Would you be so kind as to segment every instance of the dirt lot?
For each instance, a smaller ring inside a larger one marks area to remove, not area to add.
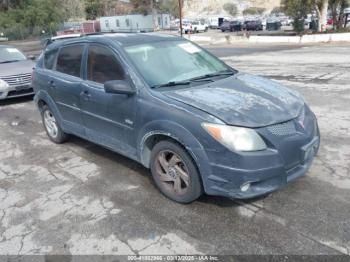
[[[322,142],[319,154],[307,176],[299,179],[281,190],[263,198],[242,202],[216,197],[203,196],[200,200],[188,205],[175,204],[162,196],[155,187],[146,169],[134,162],[98,146],[74,137],[67,144],[55,145],[48,140],[43,130],[38,112],[30,98],[8,101],[0,103],[0,254],[197,254],[201,253],[220,254],[350,254],[350,95],[350,44],[313,46],[260,51],[240,52],[228,47],[211,50],[220,53],[224,60],[240,70],[269,77],[301,92],[318,117],[322,136]]]

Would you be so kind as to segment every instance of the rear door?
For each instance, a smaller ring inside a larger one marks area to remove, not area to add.
[[[81,98],[81,104],[83,120],[86,130],[87,137],[91,140],[111,148],[121,153],[127,152],[128,157],[135,153],[135,142],[133,138],[134,134],[134,121],[137,109],[136,104],[136,95],[130,96],[123,94],[116,94],[106,93],[104,89],[104,83],[108,81],[117,80],[126,80],[126,75],[119,58],[113,50],[103,45],[95,44],[90,44],[88,48],[88,54],[85,68],[86,74],[86,79],[83,84],[83,90]]]
[[[61,47],[59,51],[55,68],[48,80],[49,89],[61,115],[64,121],[64,125],[68,127],[69,130],[79,135],[84,135],[84,130],[80,107],[80,94],[82,91],[82,59],[85,46],[84,44],[75,44]]]

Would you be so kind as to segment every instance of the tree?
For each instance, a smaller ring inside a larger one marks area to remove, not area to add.
[[[293,23],[293,27],[295,31],[300,33],[300,32],[304,31],[304,25],[305,17],[306,19],[308,13],[310,13],[312,8],[312,4],[311,0],[282,0],[281,5],[282,9],[284,13],[293,18],[294,22]]]
[[[346,26],[346,23],[344,23],[345,18],[344,20],[345,14],[344,15],[345,8],[346,8],[350,6],[350,0],[329,0],[329,4],[333,20],[333,29],[337,29],[342,28]]]
[[[223,5],[223,9],[232,16],[236,16],[238,12],[238,9],[236,5],[232,3],[226,3]]]
[[[131,0],[130,2],[132,3],[134,7],[136,12],[146,15],[152,12],[153,2],[153,0]]]
[[[94,20],[98,17],[103,16],[104,12],[104,9],[103,0],[85,0],[85,5],[86,19],[89,20]]]
[[[266,10],[265,8],[255,7],[250,7],[244,10],[243,11],[243,15],[259,15],[263,14]]]
[[[303,27],[304,21],[308,14],[313,12],[311,11],[316,11],[318,20],[317,25],[317,31],[321,32],[326,30],[327,18],[327,14],[328,10],[329,0],[282,0],[282,7],[285,13],[290,16],[294,19],[294,29],[299,32],[303,31]]]
[[[85,17],[85,5],[84,1],[78,0],[61,0],[60,3],[60,7],[62,8],[65,20],[68,20],[74,18],[81,18]]]
[[[157,4],[156,7],[159,12],[166,13],[170,13],[173,17],[178,18],[179,18],[179,1],[177,0],[170,0],[166,1],[162,1]],[[183,5],[183,0],[181,0],[182,2]]]
[[[278,14],[283,12],[282,8],[280,7],[274,7],[272,11],[271,10],[271,14],[275,15],[279,15]]]
[[[315,7],[317,13],[318,21],[318,32],[325,31],[326,31],[327,19],[328,8],[329,4],[329,0],[314,0],[313,3],[313,4]]]
[[[22,1],[11,1],[10,5],[6,6],[3,10],[0,11],[0,31],[5,33],[10,39],[22,39],[29,36],[41,35],[42,31],[48,32],[52,32],[57,29],[58,25],[64,21],[62,9],[59,6],[59,0],[24,0]],[[3,0],[1,4],[5,4]]]

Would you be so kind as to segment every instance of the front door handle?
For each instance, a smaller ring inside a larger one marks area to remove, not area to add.
[[[83,97],[83,99],[88,100],[90,100],[88,99],[92,96],[91,95],[86,89],[84,92],[83,90],[80,94],[81,97]]]

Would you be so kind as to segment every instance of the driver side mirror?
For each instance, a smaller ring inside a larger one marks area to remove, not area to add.
[[[119,94],[121,94],[132,95],[136,93],[136,89],[128,82],[124,80],[111,80],[113,81],[109,81],[105,82],[104,87],[106,93]]]

